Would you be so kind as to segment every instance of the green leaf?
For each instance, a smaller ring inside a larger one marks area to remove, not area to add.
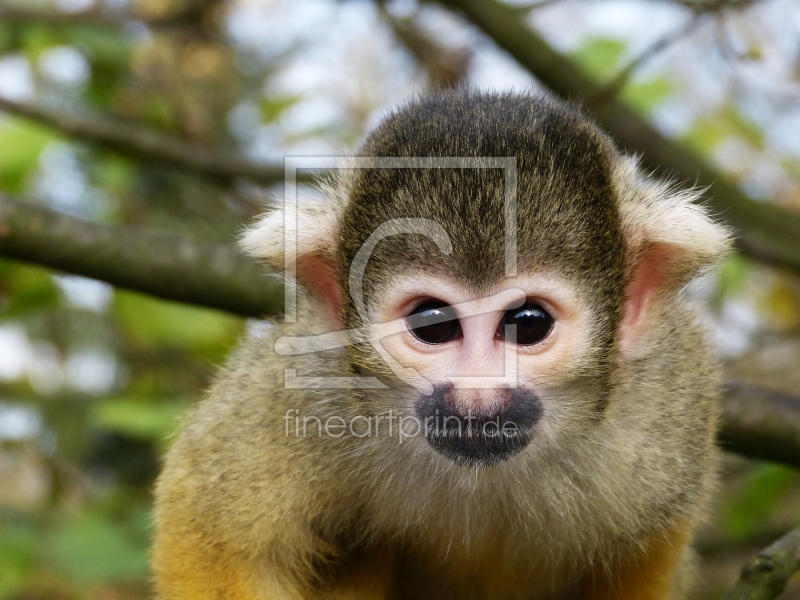
[[[115,294],[114,307],[120,323],[130,337],[144,345],[150,344],[168,347],[179,347],[213,359],[220,358],[227,349],[235,343],[242,331],[243,319],[223,312],[161,300],[127,291],[117,290]]]
[[[744,287],[752,270],[752,261],[739,253],[734,253],[724,262],[718,270],[717,280],[718,282],[718,288],[713,301],[716,304],[736,293]]]
[[[0,313],[5,317],[10,317],[51,307],[56,305],[60,298],[57,287],[50,273],[44,269],[8,261],[0,260]]]
[[[105,27],[99,27],[88,24],[73,24],[64,29],[64,36],[87,54],[91,63],[108,68],[123,68],[128,66],[132,52],[132,47],[126,35],[122,35],[118,30]]]
[[[62,43],[62,38],[55,32],[53,28],[47,25],[39,23],[34,23],[30,24],[26,24],[21,39],[25,54],[33,61],[37,60],[40,54],[51,47]]]
[[[151,93],[146,98],[143,108],[143,117],[151,124],[161,129],[168,131],[176,131],[176,120],[174,102],[166,95],[159,93]]]
[[[281,116],[284,111],[295,104],[303,98],[300,96],[279,96],[275,97],[265,97],[260,100],[259,107],[262,118],[264,122],[274,122]]]
[[[684,141],[697,151],[704,154],[710,152],[726,139],[735,138],[742,140],[751,146],[760,150],[765,148],[766,144],[763,131],[754,123],[741,113],[738,108],[732,105],[725,105],[716,112],[697,120],[689,132],[684,138]]]
[[[786,491],[800,478],[800,474],[789,468],[772,464],[765,464],[757,466],[723,513],[722,525],[729,535],[736,540],[746,541],[761,531],[769,515]]]
[[[664,78],[656,78],[648,81],[632,83],[624,87],[621,94],[623,100],[640,112],[646,113],[672,94],[675,90],[674,85],[668,80]]]
[[[189,406],[188,402],[134,398],[118,397],[101,401],[93,405],[89,413],[89,419],[91,424],[96,427],[111,430],[129,437],[146,441],[164,442],[174,431],[178,424],[181,416]]]
[[[709,153],[715,149],[724,139],[726,134],[723,127],[715,120],[705,117],[695,121],[691,128],[683,138],[684,143],[697,153],[704,155]]]
[[[136,163],[131,159],[108,152],[101,152],[92,165],[93,171],[94,179],[98,186],[113,193],[120,193],[126,191],[133,185],[137,178],[138,170]]]
[[[24,120],[11,119],[0,123],[0,188],[10,193],[19,193],[23,191],[24,185],[28,178],[38,167],[38,159],[43,149],[50,143],[61,138],[51,130]]]
[[[136,582],[146,577],[148,573],[147,546],[126,531],[123,523],[116,522],[103,515],[95,513],[87,513],[57,529],[49,540],[48,549],[54,567],[67,577],[83,584]]]
[[[588,40],[571,55],[583,69],[598,80],[604,80],[613,75],[618,66],[627,46],[626,42],[617,39],[600,37],[595,37]]]
[[[744,139],[751,145],[762,151],[766,146],[764,134],[760,127],[748,119],[735,105],[727,104],[722,111],[722,116],[729,125],[730,133]]]
[[[13,597],[34,574],[35,560],[35,546],[36,539],[33,530],[16,527],[5,527],[0,523],[0,598]]]
[[[14,40],[15,38],[14,31],[11,24],[4,23],[0,23],[0,55],[13,48]]]

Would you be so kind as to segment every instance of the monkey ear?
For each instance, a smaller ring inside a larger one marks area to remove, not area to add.
[[[239,242],[241,248],[250,255],[282,274],[286,266],[287,252],[290,260],[294,257],[295,276],[298,283],[326,306],[331,322],[337,324],[342,301],[336,265],[339,213],[336,208],[318,203],[298,205],[295,228],[296,253],[285,247],[286,237],[287,215],[284,210],[275,210],[246,230]]]
[[[672,184],[649,180],[640,173],[633,158],[621,159],[614,175],[614,180],[627,249],[626,255],[627,285],[619,334],[620,348],[623,353],[630,353],[647,329],[648,318],[658,310],[659,299],[676,293],[695,277],[722,260],[730,249],[730,230],[713,221],[705,208],[696,203],[703,190],[676,190]]]

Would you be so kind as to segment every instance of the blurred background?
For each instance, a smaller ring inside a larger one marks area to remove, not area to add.
[[[548,90],[583,104],[626,149],[684,184],[710,185],[711,208],[741,231],[741,247],[717,274],[693,285],[726,366],[730,406],[777,418],[784,430],[731,431],[740,454],[727,453],[721,494],[699,541],[701,583],[693,599],[713,599],[734,583],[746,558],[800,523],[800,201],[800,4],[794,0],[544,0],[538,2],[374,0],[0,0],[0,599],[29,600],[73,599],[132,600],[149,597],[148,553],[152,485],[180,414],[195,401],[238,338],[259,326],[252,316],[276,311],[260,280],[249,304],[232,307],[175,289],[196,272],[179,262],[168,264],[165,287],[136,286],[134,263],[155,264],[154,242],[135,247],[128,238],[197,244],[221,257],[231,250],[239,230],[281,193],[284,156],[334,156],[351,147],[392,107],[425,88],[459,86]],[[200,285],[225,295],[225,276],[206,282],[197,274]],[[795,580],[781,598],[800,599],[800,583]]]

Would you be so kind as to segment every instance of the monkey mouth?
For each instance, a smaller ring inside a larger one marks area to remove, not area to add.
[[[474,467],[489,467],[499,465],[523,450],[533,438],[533,428],[544,412],[541,403],[532,393],[522,390],[514,390],[509,393],[509,401],[500,411],[485,415],[463,414],[456,410],[448,400],[452,386],[435,387],[432,396],[420,398],[417,403],[417,414],[422,423],[425,439],[434,450],[461,466]]]
[[[518,429],[514,435],[503,434],[503,428],[513,422],[503,422],[498,429],[496,420],[475,419],[472,424],[459,430],[449,427],[426,429],[425,438],[432,448],[458,465],[470,467],[488,467],[500,464],[518,453],[528,445],[533,436],[529,431]],[[491,428],[492,432],[488,434],[484,432],[484,425]]]

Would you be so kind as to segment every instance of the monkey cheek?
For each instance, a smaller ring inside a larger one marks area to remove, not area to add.
[[[419,397],[416,402],[416,413],[426,440],[433,449],[458,465],[470,467],[492,467],[504,462],[522,451],[533,439],[535,427],[544,413],[541,401],[530,391],[522,389],[506,390],[508,401],[500,408],[480,414],[458,410],[450,398],[453,388],[452,384],[436,385],[432,395]]]

